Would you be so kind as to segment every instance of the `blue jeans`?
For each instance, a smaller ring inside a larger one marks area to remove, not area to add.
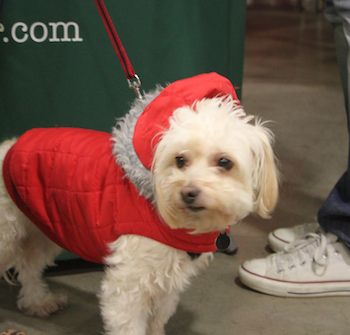
[[[350,248],[350,152],[348,152],[348,160],[347,169],[341,177],[318,212],[318,221],[321,226],[326,232],[330,232],[336,235]],[[337,55],[337,59],[341,77],[345,103],[345,109],[347,117],[347,124],[348,134],[350,134],[349,119],[350,76],[350,0],[327,0],[325,14],[327,18],[332,24],[334,28],[334,32]],[[350,141],[348,147],[350,150]]]

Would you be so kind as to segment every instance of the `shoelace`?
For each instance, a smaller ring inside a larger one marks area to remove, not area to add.
[[[282,273],[287,269],[291,270],[297,267],[302,266],[311,261],[313,266],[313,269],[316,274],[322,275],[327,267],[329,258],[327,245],[332,242],[336,242],[336,237],[330,234],[326,235],[322,233],[309,233],[302,239],[295,241],[285,248],[285,250],[272,256],[272,263],[275,264],[277,273]]]

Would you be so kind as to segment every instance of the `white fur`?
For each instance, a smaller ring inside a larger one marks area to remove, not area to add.
[[[277,202],[278,189],[277,172],[271,146],[272,134],[260,123],[250,124],[252,118],[246,115],[241,107],[229,98],[214,98],[178,109],[170,120],[170,129],[165,132],[157,148],[152,171],[153,195],[159,212],[168,225],[175,228],[192,228],[197,233],[224,229],[229,225],[237,222],[253,211],[266,218]],[[106,270],[100,291],[101,310],[107,335],[163,335],[165,324],[176,309],[180,294],[189,284],[191,278],[208,265],[212,255],[206,252],[193,261],[187,253],[140,236],[124,235],[110,245],[110,254],[106,259]],[[51,293],[42,278],[42,271],[58,254],[59,248],[31,224],[19,211],[9,198],[1,178],[0,186],[0,275],[4,275],[9,268],[14,267],[18,273],[18,280],[22,286],[18,299],[18,307],[28,315],[46,316],[62,308],[67,303],[64,296]],[[181,197],[181,192],[193,186],[201,192],[193,203],[201,210],[192,210]],[[16,141],[12,140],[3,143],[0,147],[0,164],[11,145]],[[223,157],[232,161],[232,168],[228,170],[218,166],[218,161]],[[175,163],[178,155],[186,157],[186,166],[181,168]]]

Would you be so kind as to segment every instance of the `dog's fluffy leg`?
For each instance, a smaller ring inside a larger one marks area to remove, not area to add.
[[[52,313],[61,308],[66,302],[66,298],[61,295],[55,295],[51,293],[42,278],[43,269],[52,262],[61,249],[45,237],[18,209],[8,195],[2,178],[0,176],[0,276],[4,275],[7,270],[14,267],[18,275],[18,279],[22,286],[19,295],[17,303],[19,308],[27,314],[44,317]],[[7,152],[15,142],[15,140],[4,141],[0,146],[0,167],[2,170],[2,162]]]
[[[154,299],[153,304],[152,312],[149,321],[149,327],[146,335],[165,335],[165,328],[164,330],[165,325],[173,314],[175,313],[179,300],[179,291],[175,291],[169,295],[165,295],[156,299]]]
[[[125,278],[122,272],[117,269],[108,269],[106,272],[105,277],[102,283],[102,291],[100,297],[101,309],[102,317],[103,317],[106,335],[146,335],[147,324],[148,320],[149,303],[150,299],[149,295],[139,284],[140,278]]]
[[[148,288],[149,277],[151,270],[147,261],[142,263],[142,245],[138,252],[137,239],[130,236],[122,236],[111,248],[115,249],[110,256],[106,259],[107,266],[101,288],[100,299],[102,317],[103,317],[106,335],[146,335],[147,326],[151,303],[151,287]]]
[[[164,335],[164,325],[175,311],[179,300],[178,294],[185,289],[190,282],[190,278],[197,274],[199,270],[207,266],[212,254],[204,254],[193,262],[186,252],[180,251],[162,244],[150,239],[134,235],[124,235],[110,245],[111,254],[106,259],[107,267],[105,277],[102,283],[100,298],[101,308],[107,335]]]
[[[18,274],[18,279],[22,286],[19,295],[17,302],[18,308],[26,314],[42,317],[45,317],[63,308],[66,304],[67,300],[65,296],[61,294],[53,294],[49,289],[45,281],[43,280],[42,273],[45,267],[53,263],[54,259],[60,251],[60,248],[53,243],[29,222],[26,222],[28,234],[21,244],[22,251],[16,261],[15,267]]]
[[[14,265],[14,260],[16,257],[19,242],[23,237],[25,232],[21,228],[18,222],[17,217],[18,212],[12,202],[8,195],[2,178],[0,177],[0,277],[4,275],[7,270]],[[0,146],[0,176],[2,170],[2,163],[5,156],[10,147],[14,144],[15,140],[9,140],[4,142]]]
[[[179,299],[179,294],[177,293],[166,295],[154,302],[154,298],[148,290],[136,289],[128,292],[123,291],[119,293],[115,292],[111,295],[103,294],[101,297],[102,315],[104,320],[106,335],[117,335],[121,334],[126,335],[165,335],[164,325],[175,312]]]

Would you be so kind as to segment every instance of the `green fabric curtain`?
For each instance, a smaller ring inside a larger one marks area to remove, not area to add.
[[[98,13],[93,0],[3,0],[0,15],[0,139],[19,134],[28,128],[54,126],[75,126],[109,131],[115,122],[115,118],[124,115],[134,96],[127,86],[125,78]],[[204,72],[216,71],[230,78],[241,93],[245,21],[245,0],[143,0],[105,0],[106,5],[116,25],[118,32],[142,82],[144,91],[151,89],[157,84],[163,84]]]
[[[127,85],[125,77],[94,4],[93,0],[1,0],[0,15],[0,140],[20,134],[27,129],[35,127],[70,126],[110,131],[116,119],[127,112],[134,95]],[[157,84],[166,84],[175,80],[205,72],[215,71],[230,78],[240,95],[242,83],[244,37],[245,29],[245,0],[104,0],[130,58],[141,79],[143,90],[150,90]],[[60,257],[66,259],[76,256],[65,253]]]

